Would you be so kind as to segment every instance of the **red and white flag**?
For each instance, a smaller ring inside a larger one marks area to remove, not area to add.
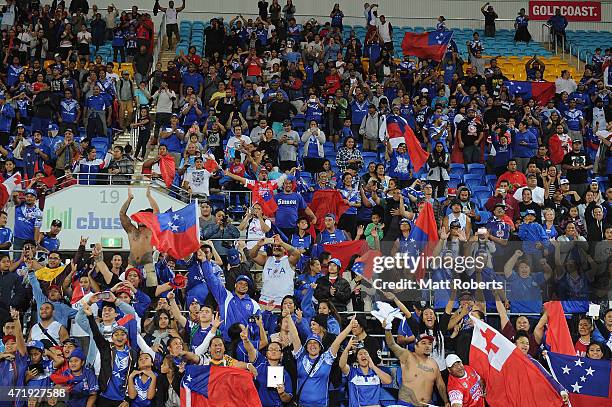
[[[474,368],[486,383],[486,401],[490,407],[523,407],[527,406],[550,407],[561,407],[563,403],[561,397],[534,363],[527,358],[518,348],[500,333],[484,322],[472,317],[474,328],[470,351],[470,366]]]
[[[21,187],[22,178],[21,178],[21,173],[17,172],[5,180],[0,186],[0,208],[3,208],[10,198],[14,190]]]

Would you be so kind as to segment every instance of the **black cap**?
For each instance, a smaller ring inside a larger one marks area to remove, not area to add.
[[[57,219],[55,219],[51,222],[51,226],[53,226],[62,227],[62,223],[61,220]]]

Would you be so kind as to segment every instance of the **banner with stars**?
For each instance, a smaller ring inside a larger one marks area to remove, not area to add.
[[[611,362],[608,360],[596,360],[583,357],[563,355],[558,353],[548,352],[548,358],[550,362],[550,367],[557,379],[567,390],[569,394],[572,407],[612,407],[612,387],[610,382],[611,370]]]

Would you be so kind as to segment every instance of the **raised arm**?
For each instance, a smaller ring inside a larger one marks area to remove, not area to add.
[[[283,317],[287,319],[289,326],[289,331],[291,342],[293,346],[293,351],[296,352],[302,347],[302,344],[299,336],[298,331],[292,318],[290,313],[286,313],[288,314]]]
[[[543,314],[534,329],[534,338],[539,346],[539,344],[541,344],[544,334],[544,329],[548,321],[548,317],[547,310],[545,310]]]
[[[504,274],[506,278],[509,278],[512,274],[515,265],[519,257],[523,255],[523,252],[520,250],[516,250],[514,254],[513,254],[505,265],[504,268]]]
[[[170,292],[167,296],[167,300],[169,301],[170,311],[171,315],[174,317],[178,325],[183,328],[187,326],[187,318],[183,315],[176,302],[174,292]]]
[[[396,343],[394,339],[391,331],[392,327],[391,323],[385,320],[381,323],[385,331],[385,341],[389,349],[392,350],[396,357],[401,360],[405,358],[408,350],[403,348]]]
[[[336,338],[331,345],[329,349],[331,353],[334,358],[336,356],[338,351],[341,344],[348,336],[351,332],[353,326],[357,325],[356,315],[354,315],[347,326]]]
[[[248,329],[247,327],[241,324],[240,326],[241,328],[240,338],[241,338],[243,345],[247,353],[249,362],[252,363],[256,362],[258,352],[257,351],[252,343],[249,338]]]
[[[25,340],[23,336],[19,312],[16,310],[11,310],[11,316],[14,322],[15,326],[14,333],[16,341],[17,350],[22,357],[28,354],[26,345]]]
[[[126,233],[134,232],[135,228],[131,220],[127,215],[127,211],[130,205],[130,204],[134,197],[131,190],[131,186],[128,189],[128,196],[125,202],[122,206],[119,213],[120,219],[121,224]]]
[[[353,348],[354,348],[357,343],[357,341],[353,338],[351,339],[350,339],[347,345],[343,351],[339,359],[339,366],[342,372],[345,376],[348,375],[348,374],[350,370],[350,366],[348,364],[348,357],[349,351]]]

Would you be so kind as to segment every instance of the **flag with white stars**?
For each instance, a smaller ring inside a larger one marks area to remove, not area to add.
[[[611,373],[611,362],[608,360],[595,360],[584,357],[572,356],[564,355],[552,352],[548,352],[551,368],[559,383],[563,385],[569,393],[572,407],[608,407],[612,406],[612,399],[610,379]]]
[[[435,61],[441,61],[453,36],[453,31],[450,30],[446,31],[437,31],[420,33],[406,32],[402,44],[402,49],[405,55],[416,56],[423,59],[431,59]]]

